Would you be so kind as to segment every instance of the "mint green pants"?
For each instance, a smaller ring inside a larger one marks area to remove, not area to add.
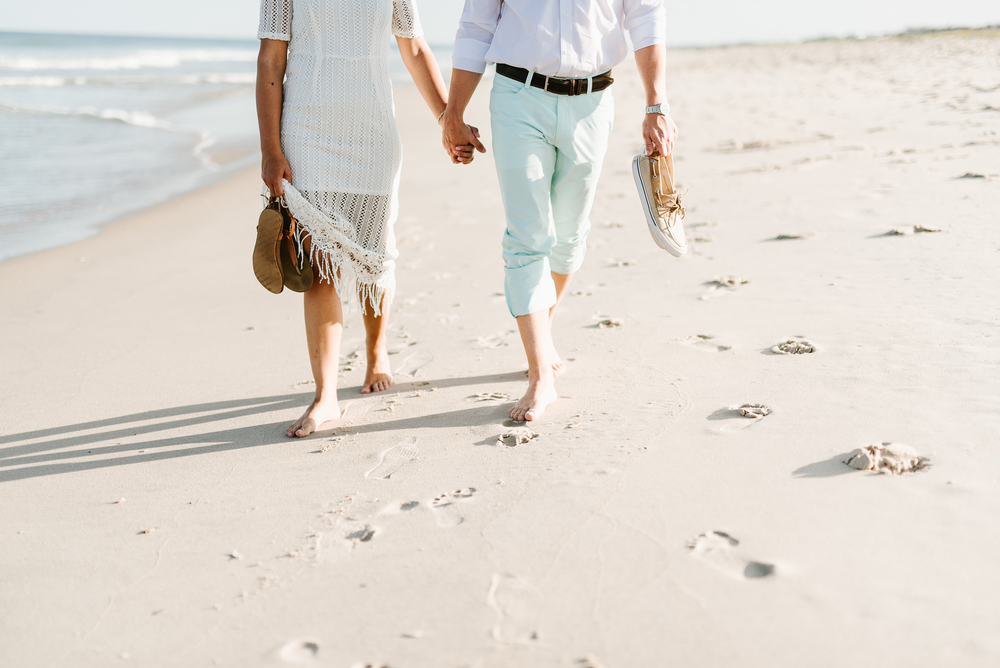
[[[573,97],[552,94],[496,74],[490,100],[493,151],[507,223],[502,245],[505,268],[505,294],[511,314],[516,317],[550,309],[557,301],[551,273],[572,274],[579,270],[585,255],[587,237],[591,226],[589,217],[613,122],[614,104],[611,89]]]

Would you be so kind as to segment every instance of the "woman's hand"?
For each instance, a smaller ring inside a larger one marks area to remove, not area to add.
[[[262,161],[262,166],[261,173],[262,179],[268,188],[271,197],[280,197],[284,195],[282,180],[287,180],[291,183],[291,169],[289,164],[282,152],[272,154],[264,154]]]

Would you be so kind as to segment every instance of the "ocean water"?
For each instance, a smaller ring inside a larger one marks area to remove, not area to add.
[[[0,208],[0,260],[78,241],[98,233],[101,225],[123,215],[208,184],[236,170],[259,162],[254,88],[258,40],[219,40],[0,33],[0,180],[7,199]],[[409,81],[397,52],[392,55],[393,85],[407,85]],[[439,53],[442,68],[451,67],[446,49]]]

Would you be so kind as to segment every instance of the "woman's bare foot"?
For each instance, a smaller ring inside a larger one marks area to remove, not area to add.
[[[558,395],[555,389],[553,376],[546,375],[534,380],[529,380],[529,385],[525,394],[509,412],[509,417],[518,421],[533,421],[539,419],[547,407],[558,399]]]
[[[383,346],[381,349],[373,353],[369,353],[365,380],[361,390],[361,394],[365,394],[387,390],[393,383],[390,366],[387,353]]]
[[[335,398],[332,402],[324,402],[314,401],[300,418],[286,430],[286,436],[302,438],[307,436],[318,430],[324,423],[341,418],[342,413]]]

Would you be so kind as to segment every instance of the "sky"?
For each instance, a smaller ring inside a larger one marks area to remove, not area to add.
[[[913,28],[1000,25],[1000,0],[837,0],[665,0],[669,12],[668,43],[678,46],[699,46],[751,42],[795,41],[817,37],[886,34]],[[58,32],[109,34],[220,37],[255,37],[260,0],[36,0],[21,2],[10,1],[0,17],[0,31]],[[451,44],[464,0],[416,0],[428,39],[432,44]],[[556,0],[532,0],[548,3]]]

